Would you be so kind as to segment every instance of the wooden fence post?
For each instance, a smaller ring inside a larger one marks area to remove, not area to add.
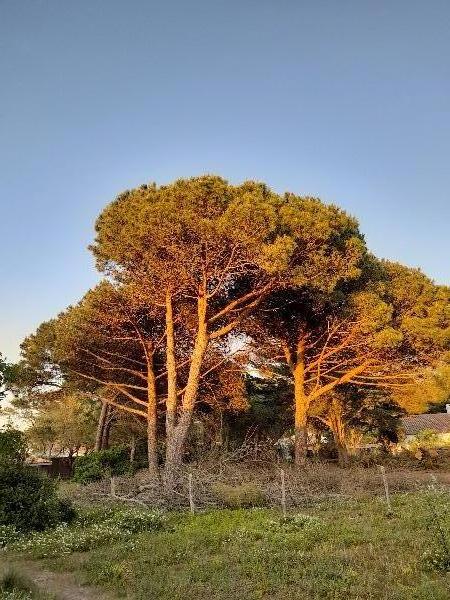
[[[193,478],[192,473],[189,473],[188,478],[188,487],[189,499],[190,511],[193,515],[195,512],[195,507],[193,493]]]
[[[281,483],[281,506],[282,510],[283,518],[286,518],[287,513],[286,504],[286,493],[285,478],[285,474],[284,469],[280,469]]]
[[[387,479],[386,474],[385,468],[383,465],[379,465],[379,467],[381,474],[383,482],[385,494],[386,502],[390,513],[392,512],[392,508],[390,498],[389,488]]]

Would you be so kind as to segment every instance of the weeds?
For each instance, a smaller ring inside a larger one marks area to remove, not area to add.
[[[423,552],[423,561],[427,569],[445,572],[450,572],[450,542],[446,521],[450,513],[449,494],[446,490],[438,488],[435,482],[429,488],[429,490],[423,493],[423,501],[426,514],[426,526],[432,541],[432,546]]]
[[[76,552],[86,552],[91,549],[110,544],[118,540],[124,541],[132,539],[136,534],[146,531],[154,531],[163,527],[165,518],[160,514],[153,511],[134,509],[108,509],[100,511],[87,512],[71,525],[62,524],[50,530],[42,532],[35,532],[27,536],[20,536],[9,542],[6,547],[8,550],[37,558],[42,558],[66,555]]]

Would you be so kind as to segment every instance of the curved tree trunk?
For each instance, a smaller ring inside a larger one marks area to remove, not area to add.
[[[193,353],[191,365],[180,416],[176,425],[173,429],[170,437],[167,441],[166,448],[165,473],[165,486],[167,490],[173,489],[175,482],[176,474],[182,463],[184,448],[185,444],[192,421],[200,378],[200,372],[206,348],[206,344],[205,340],[201,340],[196,346]]]

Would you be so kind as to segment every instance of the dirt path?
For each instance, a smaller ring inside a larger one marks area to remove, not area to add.
[[[98,588],[83,586],[77,583],[74,577],[71,573],[62,573],[49,571],[43,568],[37,563],[29,561],[4,561],[0,566],[0,576],[11,570],[23,576],[33,582],[39,591],[47,593],[51,595],[57,600],[115,600],[115,596],[105,592]]]

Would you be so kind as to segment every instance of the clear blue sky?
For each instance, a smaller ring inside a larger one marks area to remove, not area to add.
[[[278,191],[308,193],[336,203],[358,217],[370,248],[379,255],[420,267],[439,282],[449,283],[450,97],[450,2],[446,0],[314,0],[127,0],[0,0],[0,245],[0,350],[11,359],[17,358],[19,341],[40,323],[79,298],[97,279],[87,245],[92,240],[95,215],[121,190],[152,180],[161,183],[180,177],[214,171],[235,182],[250,178],[262,179]]]

